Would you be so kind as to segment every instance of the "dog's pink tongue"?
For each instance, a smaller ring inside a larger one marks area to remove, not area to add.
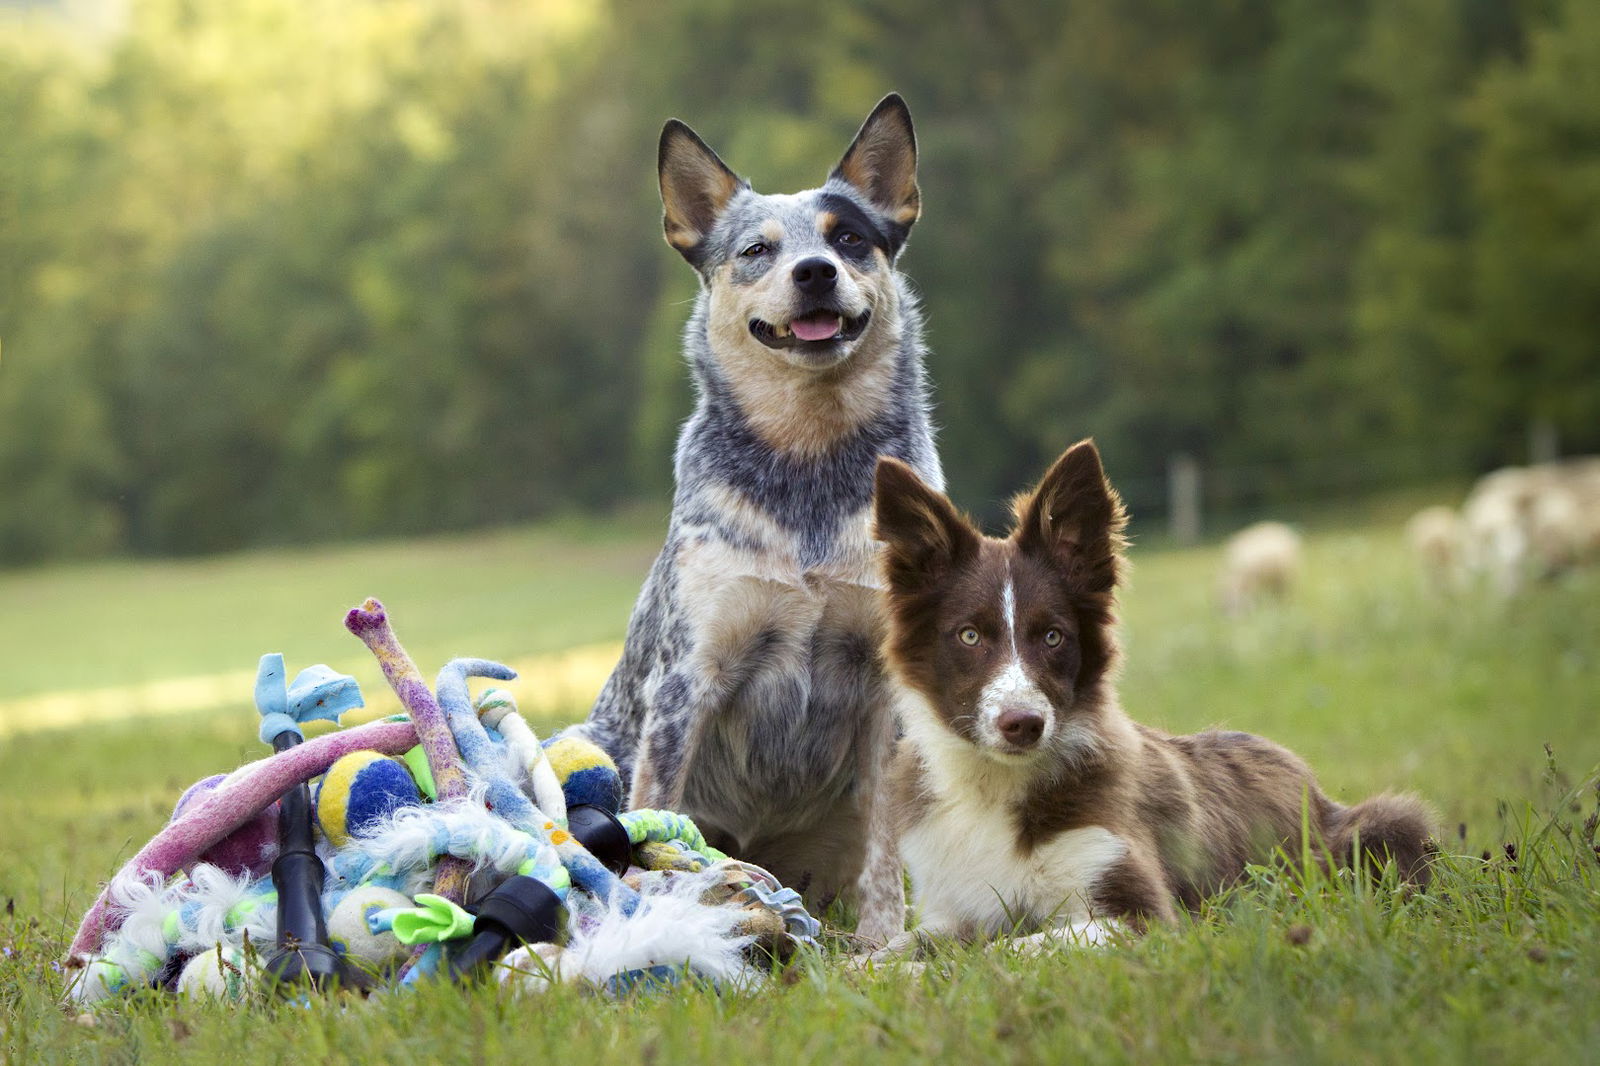
[[[809,315],[793,319],[789,325],[793,333],[802,340],[810,342],[830,339],[839,333],[842,323],[840,317],[832,313],[818,312]]]

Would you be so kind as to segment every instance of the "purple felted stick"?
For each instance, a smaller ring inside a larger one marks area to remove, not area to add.
[[[290,750],[241,768],[210,794],[192,803],[125,864],[115,879],[103,889],[80,924],[69,951],[75,955],[97,952],[110,928],[110,886],[125,876],[140,877],[154,871],[167,878],[265,809],[290,788],[324,772],[339,758],[354,751],[374,750],[391,755],[402,754],[417,743],[417,731],[413,721],[380,721],[318,737]]]
[[[467,796],[468,787],[464,766],[445,716],[432,691],[396,637],[381,603],[369,597],[361,607],[350,609],[344,623],[374,654],[386,678],[415,724],[418,738],[424,749],[441,800],[457,799]]]
[[[377,659],[382,671],[402,704],[410,714],[433,776],[440,801],[465,798],[469,790],[464,764],[445,716],[433,693],[393,632],[381,602],[369,597],[360,607],[351,609],[345,619],[346,628],[361,639]],[[437,866],[434,893],[458,904],[463,902],[470,868],[464,860],[446,856]]]

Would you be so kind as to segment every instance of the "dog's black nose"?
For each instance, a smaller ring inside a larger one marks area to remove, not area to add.
[[[801,261],[794,266],[792,276],[797,288],[806,295],[813,297],[824,296],[832,292],[836,285],[837,269],[833,262],[823,257],[812,257]]]
[[[1042,735],[1045,723],[1043,717],[1031,711],[1015,709],[1006,709],[999,715],[996,724],[1005,740],[1018,747],[1026,748],[1035,745]]]

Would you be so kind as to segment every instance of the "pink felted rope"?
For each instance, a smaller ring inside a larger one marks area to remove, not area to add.
[[[101,892],[82,920],[69,950],[73,955],[97,952],[112,928],[110,886],[125,877],[142,877],[154,872],[167,878],[266,808],[290,788],[323,773],[342,756],[359,750],[374,750],[393,755],[407,751],[418,742],[418,732],[412,721],[380,721],[318,737],[290,750],[242,767],[204,798],[197,801],[148,842]]]

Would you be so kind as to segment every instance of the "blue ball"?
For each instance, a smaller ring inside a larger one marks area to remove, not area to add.
[[[421,795],[415,782],[403,763],[375,751],[358,751],[343,756],[332,765],[318,786],[315,799],[318,821],[327,839],[336,847],[342,847],[353,837],[362,835],[403,807],[421,804]]]
[[[586,804],[598,807],[614,814],[620,811],[624,798],[621,778],[615,763],[601,748],[580,736],[558,736],[544,743],[546,756],[561,786],[568,806]]]
[[[585,804],[591,805],[615,814],[620,811],[623,800],[620,778],[616,771],[603,768],[590,768],[574,772],[563,785],[563,791],[569,807]]]

